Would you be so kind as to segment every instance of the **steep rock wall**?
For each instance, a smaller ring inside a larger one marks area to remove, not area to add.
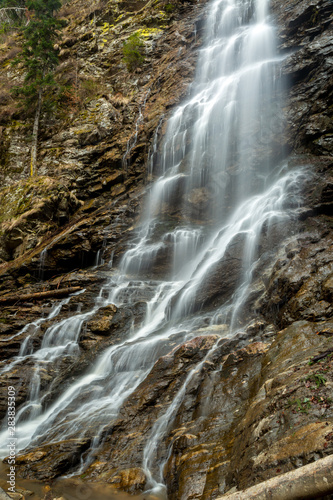
[[[65,89],[57,98],[53,116],[43,114],[38,151],[38,179],[26,180],[29,174],[29,130],[31,119],[16,112],[14,122],[6,111],[7,99],[2,102],[2,139],[1,168],[6,189],[0,192],[2,211],[0,215],[0,263],[20,257],[54,234],[57,229],[72,224],[72,215],[83,204],[83,217],[111,201],[126,198],[145,184],[147,176],[146,164],[155,131],[160,121],[160,134],[164,115],[185,95],[194,73],[197,51],[201,41],[204,12],[201,7],[206,3],[174,2],[168,10],[166,2],[139,2],[127,5],[116,2],[90,4],[81,0],[66,4],[60,13],[68,22],[59,45],[59,64],[55,78]],[[133,33],[139,33],[144,45],[144,60],[140,67],[129,70],[124,60],[123,45]],[[19,85],[23,78],[22,69],[13,69],[10,64],[10,52],[4,43],[5,78],[9,81],[8,86]],[[52,213],[43,218],[37,213],[25,215],[31,206],[25,206],[28,194],[35,205],[38,200],[43,213],[51,204]],[[104,237],[96,234],[94,239],[87,235],[92,244],[85,258],[87,265],[93,263],[93,256],[101,245]],[[53,197],[45,185],[51,177],[55,192]],[[72,255],[63,269],[68,271],[73,265]],[[37,248],[40,254],[45,244]],[[19,39],[15,41],[19,51]]]
[[[176,500],[215,498],[234,488],[241,489],[332,453],[333,414],[332,335],[332,164],[332,69],[333,47],[331,2],[323,0],[276,2],[272,0],[271,11],[277,25],[280,53],[285,56],[280,76],[285,86],[285,114],[287,126],[283,144],[290,167],[307,165],[309,176],[303,187],[303,199],[292,231],[262,263],[248,305],[249,316],[254,315],[252,323],[233,340],[223,340],[187,388],[185,397],[159,450],[159,458],[168,458],[164,472],[169,497]],[[206,329],[196,339],[173,350],[167,345],[165,355],[158,360],[148,377],[125,403],[116,422],[105,431],[105,445],[87,472],[88,481],[104,481],[131,492],[143,490],[146,480],[142,467],[142,447],[156,418],[167,408],[189,369],[203,356],[220,331]],[[117,197],[115,205],[104,205],[105,192],[82,207],[82,219],[60,234],[51,257],[49,272],[74,269],[66,262],[73,262],[75,255],[60,257],[70,249],[82,247],[82,238],[89,243],[96,237],[95,251],[101,243],[100,227],[113,227],[107,245],[120,255],[130,232],[139,204],[134,195],[129,202]],[[126,333],[130,321],[140,321],[141,311],[116,311],[100,311],[81,339],[82,356],[75,366],[69,364],[54,385],[55,390],[65,387],[67,372],[76,376],[101,349]],[[62,473],[64,460],[76,464],[87,443],[75,442],[37,449],[19,459],[21,475],[46,480]],[[145,142],[151,136],[167,106],[163,94],[170,83],[166,67],[173,61],[169,60],[153,80],[156,85],[165,82],[165,87],[151,91],[146,102],[147,123],[138,154],[130,169],[133,186],[144,174],[143,167],[147,146]],[[53,279],[43,286],[55,287],[59,284],[86,284],[95,281],[79,299],[85,309],[90,306],[103,273],[89,270]],[[34,289],[24,274],[34,272],[39,261],[36,257],[5,268],[4,292],[12,284]],[[113,160],[118,170],[127,141],[123,138],[121,151],[114,144],[95,161],[103,169]],[[193,18],[186,35],[175,27],[163,35],[175,40],[174,55],[179,49],[177,30],[186,40],[179,40],[181,46],[193,37]],[[17,332],[27,319],[20,317],[21,310],[15,321],[6,320],[2,329],[5,334]],[[18,352],[21,336],[7,346],[8,357]],[[26,305],[29,316],[39,315],[43,309]],[[85,192],[90,183],[82,179],[82,187],[74,193],[80,200],[80,189]],[[170,102],[175,103],[186,90],[186,79],[175,99]],[[5,309],[6,317],[18,310],[14,305]],[[199,15],[188,6],[185,23],[190,21],[188,15]],[[186,76],[193,76],[194,57],[190,69]],[[118,213],[123,214],[123,222],[119,223]],[[26,396],[23,383],[21,401]],[[7,378],[2,381],[2,389],[6,388]],[[90,145],[93,156],[97,147]]]

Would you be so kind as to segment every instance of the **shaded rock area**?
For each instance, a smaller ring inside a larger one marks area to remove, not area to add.
[[[282,74],[288,87],[288,102],[286,112],[287,126],[285,139],[288,146],[291,150],[296,150],[310,151],[317,155],[332,155],[333,148],[332,113],[333,96],[332,89],[332,36],[333,6],[329,0],[315,1],[303,0],[296,5],[293,0],[289,0],[282,5],[279,1],[272,0],[271,7],[274,19],[279,27],[278,31],[279,51],[287,56],[282,65]]]
[[[277,26],[278,50],[283,59],[276,85],[284,95],[286,131],[275,150],[284,151],[286,168],[304,167],[301,202],[292,220],[282,228],[274,228],[270,234],[264,229],[258,246],[259,258],[253,271],[253,282],[243,309],[238,333],[233,339],[225,338],[225,325],[200,327],[182,346],[177,335],[165,342],[158,359],[143,382],[124,403],[118,416],[105,427],[103,440],[82,480],[87,484],[102,483],[135,495],[145,490],[150,483],[143,466],[144,448],[154,435],[159,418],[169,410],[175,397],[180,396],[168,427],[154,455],[152,470],[156,475],[161,465],[169,500],[213,499],[227,492],[243,489],[333,453],[333,248],[332,225],[333,183],[333,34],[333,6],[330,0],[271,0],[271,14]],[[48,316],[61,299],[21,301],[0,307],[0,369],[9,368],[0,377],[0,415],[5,418],[8,384],[17,386],[16,404],[18,410],[27,398],[34,367],[30,360],[17,361],[21,346],[30,334],[30,346],[40,348],[46,330],[56,321],[92,310],[102,285],[110,278],[140,223],[140,210],[147,180],[159,174],[160,164],[147,174],[147,158],[164,133],[167,113],[185,96],[194,74],[197,50],[202,42],[205,2],[173,2],[174,9],[166,9],[166,2],[112,2],[90,6],[84,0],[73,0],[63,6],[62,15],[69,19],[60,48],[59,81],[79,82],[79,103],[73,93],[66,96],[51,124],[45,115],[39,148],[39,177],[27,180],[28,148],[23,139],[30,122],[12,121],[1,112],[0,160],[6,177],[0,193],[0,297],[78,286],[82,291],[63,304],[56,320]],[[141,325],[146,311],[146,301],[152,291],[143,291],[132,308],[110,306],[97,308],[83,324],[76,353],[40,370],[42,402],[47,407],[85,371],[105,348],[127,339],[131,329]],[[74,470],[94,439],[94,428],[83,437],[40,446],[26,451],[17,458],[17,477],[47,481]],[[232,296],[241,275],[242,241],[237,241],[199,289],[192,309],[209,311]],[[129,34],[144,29],[145,63],[134,71],[128,73],[121,49]],[[194,190],[186,202],[187,215],[200,223],[210,192]],[[171,263],[167,240],[157,253],[151,269],[142,271],[156,279],[168,273]],[[180,199],[171,207],[163,207],[165,225],[173,227],[178,219]],[[10,69],[6,78],[13,82],[22,78],[19,69]]]
[[[24,139],[28,132],[30,124],[29,118],[11,123],[9,114],[1,129],[2,145],[0,149],[1,168],[4,175],[3,184],[9,186],[0,193],[0,263],[23,255],[26,251],[34,248],[56,230],[69,222],[73,226],[72,214],[83,204],[88,212],[127,195],[145,183],[147,157],[155,130],[165,113],[186,94],[188,86],[193,77],[198,49],[201,43],[204,0],[195,6],[190,2],[174,2],[171,9],[166,9],[164,0],[151,6],[149,2],[138,2],[136,7],[116,2],[105,5],[97,1],[92,7],[83,0],[74,0],[59,13],[68,20],[59,47],[60,64],[57,70],[56,80],[67,89],[59,97],[53,118],[46,115],[42,118],[38,155],[38,178],[27,181],[29,170],[29,146]],[[131,34],[140,33],[144,43],[145,55],[144,66],[129,72],[123,59],[123,45]],[[86,240],[64,241],[63,246],[81,244],[86,255],[80,266],[90,266],[95,247],[103,243],[94,237],[90,247]],[[7,74],[9,88],[22,80],[21,69],[10,69]],[[69,255],[68,260],[77,260],[77,255]],[[7,55],[5,43],[1,50]],[[5,99],[0,108],[7,104]]]

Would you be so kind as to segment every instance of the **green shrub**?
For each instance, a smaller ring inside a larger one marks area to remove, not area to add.
[[[144,44],[138,33],[133,33],[123,45],[123,53],[124,57],[123,59],[126,64],[129,71],[134,71],[140,64],[144,62],[145,57],[144,56]]]
[[[164,9],[166,13],[170,14],[174,11],[175,7],[172,3],[169,3],[165,5]]]
[[[327,380],[324,374],[318,372],[308,376],[305,380],[308,381],[313,381],[316,383],[316,387],[318,388],[322,385],[325,385]]]

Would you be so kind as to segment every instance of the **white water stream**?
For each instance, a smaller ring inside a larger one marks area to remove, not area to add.
[[[77,315],[61,321],[47,330],[41,348],[34,353],[24,351],[14,363],[28,356],[35,364],[36,379],[30,392],[30,399],[19,411],[17,417],[18,449],[71,439],[90,438],[92,451],[98,450],[103,430],[117,415],[123,403],[145,378],[171,338],[177,338],[178,344],[195,337],[199,328],[224,322],[230,326],[225,335],[231,337],[237,330],[239,316],[246,301],[258,255],[258,245],[263,229],[269,237],[270,227],[288,220],[297,204],[297,193],[304,174],[281,166],[273,168],[268,146],[276,131],[276,105],[274,73],[279,61],[275,54],[274,29],[268,20],[268,0],[214,0],[209,7],[206,30],[206,44],[201,50],[196,77],[189,99],[177,108],[170,119],[160,156],[155,143],[153,150],[161,175],[151,188],[136,238],[124,256],[117,272],[101,290],[95,306],[89,313]],[[142,299],[146,301],[146,315],[140,327],[132,327],[127,339],[108,348],[85,374],[76,380],[48,406],[44,406],[37,379],[40,368],[49,362],[78,354],[78,341],[83,323],[101,307],[110,304],[129,309]],[[242,264],[233,293],[214,310],[202,309],[196,300],[203,285],[240,237]],[[153,425],[151,437],[143,452],[143,466],[147,472],[150,487],[155,491],[163,489],[162,471],[157,478],[150,472],[156,450],[183,399],[191,372],[169,408]],[[86,453],[75,473],[82,473],[92,459],[92,453]],[[5,425],[0,435],[1,456],[7,455]]]

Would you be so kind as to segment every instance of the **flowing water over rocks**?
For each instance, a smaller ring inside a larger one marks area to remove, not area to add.
[[[286,58],[276,52],[275,31],[268,13],[268,1],[215,0],[209,5],[206,23],[206,41],[200,52],[196,76],[187,100],[172,113],[161,145],[152,147],[151,173],[156,179],[149,189],[139,224],[115,268],[96,262],[108,275],[96,297],[83,306],[77,307],[85,291],[58,304],[47,317],[32,323],[11,337],[21,341],[18,356],[2,368],[3,388],[9,380],[20,381],[19,366],[26,366],[27,379],[20,392],[17,426],[19,475],[46,481],[61,475],[83,476],[90,481],[103,481],[134,494],[141,491],[166,499],[214,498],[235,486],[246,487],[251,466],[257,480],[272,476],[277,466],[286,471],[304,451],[289,446],[294,426],[298,444],[308,432],[313,436],[305,448],[310,460],[323,450],[330,453],[333,426],[328,389],[330,358],[322,362],[326,382],[317,388],[315,419],[325,418],[324,431],[308,415],[308,384],[302,384],[297,372],[308,382],[317,372],[305,366],[305,359],[317,354],[323,336],[328,339],[327,356],[330,352],[332,281],[331,238],[321,218],[299,228],[310,212],[327,215],[331,203],[324,188],[313,194],[311,163],[305,158],[282,160],[285,144],[281,114],[283,85],[278,73]],[[7,456],[5,419],[0,433],[1,456]],[[320,199],[316,209],[304,209],[304,196]],[[76,309],[57,321],[57,315],[72,303]],[[307,291],[311,287],[316,298],[309,302]],[[297,408],[308,421],[300,423]],[[280,359],[280,372],[275,369],[274,359]],[[322,158],[323,172],[330,161]],[[271,446],[275,439],[282,446]]]

